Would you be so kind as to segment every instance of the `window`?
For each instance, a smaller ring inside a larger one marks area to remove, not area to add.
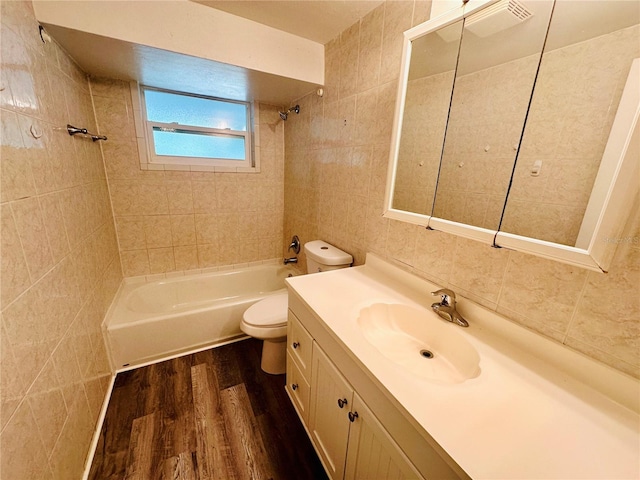
[[[257,164],[252,143],[252,105],[246,102],[236,101],[140,86],[136,85],[132,89],[137,129],[142,125],[142,132],[137,132],[139,147],[144,143],[145,156],[141,151],[141,169],[242,171],[256,171]],[[140,105],[140,110],[136,112],[135,105]],[[135,94],[139,94],[136,102]]]

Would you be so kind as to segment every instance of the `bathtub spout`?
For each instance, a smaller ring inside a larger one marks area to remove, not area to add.
[[[295,257],[285,258],[284,259],[284,265],[285,265],[289,264],[294,263],[294,264],[298,262],[298,258],[294,256]]]

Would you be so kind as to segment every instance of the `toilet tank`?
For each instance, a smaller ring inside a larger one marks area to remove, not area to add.
[[[307,273],[313,273],[339,269],[349,267],[353,261],[353,257],[349,254],[321,240],[314,240],[305,244],[304,247],[307,261]]]

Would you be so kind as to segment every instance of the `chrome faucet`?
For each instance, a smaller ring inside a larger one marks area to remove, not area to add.
[[[294,235],[288,248],[288,251],[294,250],[295,253],[298,254],[300,253],[300,241],[298,236]]]
[[[438,315],[447,320],[463,327],[468,327],[469,325],[467,321],[457,312],[456,308],[455,293],[449,289],[441,289],[430,293],[433,295],[441,295],[441,301],[437,303],[433,303],[431,307]]]
[[[295,264],[298,262],[298,258],[294,256],[295,257],[285,258],[284,259],[284,265],[291,264],[291,263]]]

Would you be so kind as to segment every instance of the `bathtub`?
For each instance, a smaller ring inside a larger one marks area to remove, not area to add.
[[[240,321],[245,310],[254,303],[269,295],[285,291],[284,279],[297,273],[293,267],[286,267],[276,263],[229,270],[184,275],[147,281],[136,279],[124,280],[105,319],[104,327],[113,367],[117,370],[149,362],[184,352],[198,350],[244,336],[240,329]]]

